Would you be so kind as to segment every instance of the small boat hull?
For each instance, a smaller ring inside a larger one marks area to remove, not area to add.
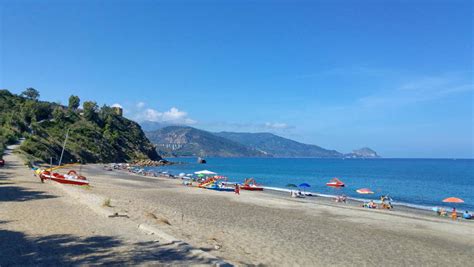
[[[45,180],[51,180],[60,183],[64,184],[79,185],[89,185],[89,181],[84,178],[86,177],[78,176],[67,175],[63,175],[56,173],[51,173],[47,171],[43,171],[39,176],[42,181]]]
[[[264,189],[263,187],[253,186],[242,186],[239,188],[243,190],[254,191],[263,191]]]
[[[327,186],[334,187],[343,187],[345,186],[344,183],[326,183]]]
[[[89,183],[88,181],[72,179],[65,179],[53,178],[49,180],[51,180],[60,183],[64,184],[79,185],[89,185]]]
[[[218,191],[231,192],[235,191],[235,188],[229,187],[212,186],[207,186],[209,187],[205,187],[206,189]]]

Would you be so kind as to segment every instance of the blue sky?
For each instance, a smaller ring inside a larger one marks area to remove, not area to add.
[[[367,145],[387,157],[474,157],[473,100],[473,1],[350,1],[326,1],[1,1],[1,34],[0,87],[19,93],[27,87],[34,87],[41,92],[42,99],[66,103],[69,95],[76,94],[83,100],[95,100],[101,104],[119,104],[124,107],[127,117],[137,120],[172,121],[214,131],[226,130],[231,131],[272,132],[297,140],[345,152]]]

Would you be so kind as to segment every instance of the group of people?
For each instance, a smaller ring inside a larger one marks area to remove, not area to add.
[[[380,205],[379,207],[383,209],[393,209],[392,200],[388,195],[384,195],[386,196],[381,196],[380,201]],[[368,208],[375,209],[377,208],[377,204],[372,200],[368,201],[370,202],[366,202],[362,204],[362,207]]]
[[[305,196],[300,190],[296,191],[291,190],[293,191],[290,192],[290,196],[293,198],[304,198]]]
[[[444,208],[437,208],[437,210],[436,211],[439,216],[448,216],[448,211]],[[456,208],[453,208],[451,211],[451,217],[453,220],[457,220],[458,216],[458,214]],[[462,218],[465,219],[472,219],[473,217],[472,213],[471,215],[467,210],[462,214]]]
[[[367,208],[374,209],[378,208],[377,207],[376,203],[372,200],[368,201],[370,202],[364,202],[362,205],[362,207]]]
[[[340,195],[342,196],[338,196],[335,198],[335,202],[339,202],[346,203],[347,199],[347,196],[345,195]]]

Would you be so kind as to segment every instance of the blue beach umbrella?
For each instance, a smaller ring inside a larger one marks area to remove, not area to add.
[[[308,183],[303,183],[298,186],[301,188],[308,188],[311,187]],[[306,191],[303,189],[303,193],[304,192]]]

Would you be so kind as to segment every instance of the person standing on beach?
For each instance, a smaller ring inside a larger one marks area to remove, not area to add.
[[[235,192],[234,190],[235,194],[241,195],[240,194],[240,188],[238,184],[236,184],[235,187]]]
[[[453,220],[457,220],[457,212],[455,207],[454,209],[453,207],[451,216]]]

